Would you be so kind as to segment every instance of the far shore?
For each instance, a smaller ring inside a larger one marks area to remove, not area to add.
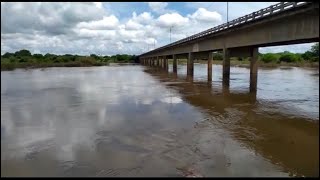
[[[287,67],[304,67],[319,68],[319,62],[304,62],[288,63],[284,62],[278,63],[265,63],[261,61],[258,61],[259,67],[268,68]],[[237,67],[241,67],[250,68],[250,61],[246,60],[241,61],[237,60],[230,60],[230,66]],[[212,64],[216,64],[221,65],[223,64],[223,61],[221,60],[213,60]],[[206,64],[209,63],[205,60],[197,60],[193,62],[195,63]],[[178,64],[187,64],[187,60],[178,60]],[[173,60],[169,60],[169,64],[173,64]]]
[[[14,68],[1,68],[1,71],[8,71],[16,69],[31,69],[40,68],[61,67],[82,67],[103,66],[113,66],[134,65],[139,65],[139,63],[124,63],[118,62],[120,63],[101,63],[92,65],[78,64],[65,64],[61,63],[51,64],[34,64],[31,66],[25,66],[23,65],[19,66],[19,65]],[[285,62],[277,63],[266,63],[259,61],[259,67],[264,68],[283,68],[300,67],[319,68],[319,62],[315,62],[309,63],[310,62],[296,63],[283,63]],[[231,60],[229,64],[233,67],[239,67],[250,68],[250,61]],[[218,65],[222,65],[223,61],[219,60],[213,60],[213,64]],[[194,61],[194,63],[205,64],[207,64],[207,61],[203,60],[198,60],[200,61]],[[178,64],[187,64],[187,60],[180,60],[179,59]],[[173,60],[169,60],[169,64],[173,64]]]

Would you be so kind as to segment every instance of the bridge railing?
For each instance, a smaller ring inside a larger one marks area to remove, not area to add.
[[[144,54],[152,52],[166,48],[180,44],[196,39],[215,33],[225,30],[229,28],[232,28],[239,25],[268,16],[294,8],[306,5],[307,4],[311,2],[280,2],[282,3],[275,4],[263,9],[261,9],[252,13],[238,18],[228,22],[209,29],[193,35],[177,41],[161,47],[145,53]]]

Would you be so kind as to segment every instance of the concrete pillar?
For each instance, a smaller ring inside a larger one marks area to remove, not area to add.
[[[208,76],[208,81],[210,81],[211,83],[212,79],[212,67],[213,53],[211,52],[209,52],[208,59],[208,66],[207,64],[208,68],[208,72],[207,70]]]
[[[164,64],[164,68],[167,72],[168,68],[168,60],[166,56],[163,56]]]
[[[176,55],[173,54],[173,71],[176,75],[177,71],[177,60]]]
[[[156,57],[157,61],[156,59],[157,63],[157,67],[161,66],[160,65],[159,58],[159,56]]]
[[[194,63],[194,56],[193,52],[191,52],[188,54],[187,65],[187,76],[193,76],[194,65],[193,61]]]
[[[229,86],[230,78],[230,50],[226,48],[224,48],[223,51],[223,85],[225,86]]]
[[[162,58],[163,64],[162,68],[165,69],[166,65],[165,62],[166,64],[165,60],[166,60],[164,56],[160,57]]]
[[[166,62],[166,67],[165,68],[167,72],[169,68],[168,69],[169,65],[169,58],[168,60],[167,56],[165,56]]]
[[[251,54],[250,67],[250,92],[254,92],[254,94],[257,90],[257,83],[258,67],[258,48],[256,47],[255,46],[252,50]]]

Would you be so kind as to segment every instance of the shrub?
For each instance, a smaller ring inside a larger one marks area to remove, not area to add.
[[[307,61],[311,61],[313,58],[314,55],[311,51],[307,51],[301,55],[302,58]]]
[[[94,65],[95,61],[96,60],[92,57],[78,57],[78,61],[79,60],[81,64],[86,65]]]
[[[223,56],[222,53],[216,52],[217,53],[213,53],[213,60],[223,60]]]
[[[266,53],[268,54],[263,54],[261,58],[261,60],[265,63],[276,62],[280,59],[279,58],[276,54],[270,53]]]
[[[301,60],[301,58],[299,57],[300,56],[292,53],[285,52],[287,53],[284,53],[281,55],[279,60],[282,62],[297,62]]]

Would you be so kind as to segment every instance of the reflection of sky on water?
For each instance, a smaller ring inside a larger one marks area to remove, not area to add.
[[[102,67],[92,70],[89,68],[72,68],[66,73],[63,68],[50,68],[43,71],[39,69],[28,71],[18,70],[2,74],[1,93],[3,98],[1,112],[2,126],[2,131],[5,142],[12,143],[8,147],[16,150],[20,147],[25,147],[30,146],[38,142],[54,139],[55,143],[59,144],[61,153],[56,153],[62,160],[73,159],[72,148],[77,145],[88,146],[94,146],[90,137],[94,137],[95,133],[101,129],[132,131],[136,125],[136,129],[151,128],[155,125],[162,126],[168,122],[165,121],[178,121],[182,120],[191,122],[195,120],[192,116],[185,118],[183,113],[188,111],[193,108],[186,104],[181,104],[182,101],[178,94],[171,90],[169,91],[155,81],[143,72],[141,67]],[[164,113],[168,111],[177,113]],[[4,153],[3,159],[8,154]]]
[[[199,122],[206,118],[198,108],[187,103],[175,88],[167,88],[156,79],[143,71],[143,66],[124,66],[120,67],[68,68],[55,68],[27,70],[18,70],[7,72],[1,72],[1,160],[21,159],[33,152],[44,152],[48,150],[47,160],[51,159],[63,162],[74,161],[85,161],[96,162],[96,166],[101,167],[107,165],[99,161],[114,159],[110,166],[119,163],[119,167],[127,162],[117,162],[122,156],[131,159],[137,155],[126,154],[116,148],[125,148],[143,151],[166,148],[159,140],[153,139],[160,131],[182,131],[193,126],[194,122]],[[203,150],[207,149],[209,154],[216,150],[218,154],[214,158],[222,158],[220,162],[226,162],[228,158],[233,162],[232,166],[219,171],[226,173],[220,175],[237,174],[254,175],[267,173],[268,169],[274,167],[230,138],[227,132],[219,133],[211,130],[205,131],[201,130],[196,134],[185,137],[194,140],[211,139],[212,143],[204,142]],[[295,95],[289,93],[285,95],[277,96],[277,94],[283,94],[284,90],[274,91],[273,85],[279,86],[267,78],[277,78],[278,76],[272,74],[274,70],[259,71],[258,98],[268,100],[291,99]],[[230,90],[245,90],[249,84],[249,77],[248,70],[243,68],[233,68],[231,72]],[[283,86],[287,88],[293,88],[293,91],[301,91],[299,97],[303,99],[302,94],[310,91],[309,97],[311,102],[315,102],[314,92],[309,88],[318,83],[311,78],[300,89],[296,89],[288,83]],[[201,81],[206,79],[206,66],[195,65],[195,81]],[[219,66],[213,66],[213,87],[221,87],[221,71]],[[283,76],[278,83],[289,81],[291,77],[301,80],[308,78],[308,76],[300,77],[301,71],[293,69],[287,80]],[[125,143],[132,141],[143,150],[137,149]],[[257,168],[255,172],[246,172],[247,167]],[[207,168],[215,162],[201,162]],[[109,152],[110,144],[104,145],[110,141],[115,148]],[[184,68],[179,66],[178,73],[185,73]],[[185,152],[176,151],[172,151],[185,157]],[[187,138],[186,143],[200,144],[200,142],[191,142]],[[246,161],[246,167],[241,168],[242,161]],[[297,105],[290,101],[290,105]],[[239,79],[232,80],[233,76]]]

